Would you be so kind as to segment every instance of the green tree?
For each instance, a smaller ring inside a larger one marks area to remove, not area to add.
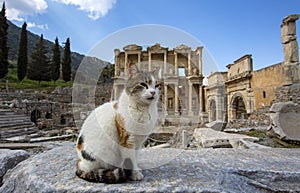
[[[27,71],[28,60],[28,56],[27,37],[27,31],[26,29],[27,25],[25,21],[24,24],[23,24],[20,36],[19,50],[18,52],[17,69],[17,73],[19,81],[23,81],[24,77],[25,78]]]
[[[47,52],[44,43],[43,35],[41,35],[41,36],[38,43],[35,45],[34,50],[31,55],[31,60],[28,66],[27,75],[28,79],[39,81],[49,81],[51,80],[51,66],[47,56]]]
[[[9,49],[7,45],[7,39],[8,32],[7,34],[8,26],[6,15],[6,13],[5,2],[3,2],[2,11],[1,9],[0,16],[0,78],[4,78],[8,72],[8,51]]]
[[[113,81],[114,71],[114,65],[108,65],[104,67],[100,73],[99,81],[103,83],[111,82]]]
[[[67,82],[71,80],[71,57],[70,44],[70,40],[68,37],[65,44],[64,53],[64,54],[62,62],[62,76],[64,81]]]
[[[54,82],[59,79],[60,75],[60,63],[61,65],[60,58],[60,52],[58,39],[56,36],[55,43],[52,48],[53,53],[52,57],[51,66],[52,66],[51,73],[51,78]]]

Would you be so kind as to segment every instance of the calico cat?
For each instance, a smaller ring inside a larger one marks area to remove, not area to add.
[[[158,114],[157,110],[158,90],[153,72],[149,72],[139,71],[135,64],[130,64],[128,70],[129,77],[127,81],[124,89],[118,101],[114,101],[103,104],[94,110],[85,121],[78,137],[76,147],[78,155],[77,169],[76,174],[79,177],[91,182],[120,183],[128,180],[139,181],[143,179],[143,175],[137,165],[137,153],[147,138],[153,131],[157,120]]]

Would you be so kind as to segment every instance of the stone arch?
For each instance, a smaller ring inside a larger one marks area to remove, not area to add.
[[[242,94],[241,93],[238,93],[234,94],[231,100],[230,107],[232,119],[247,119],[247,112],[245,100]]]
[[[34,109],[31,113],[31,121],[35,123],[36,124],[38,119],[41,118],[41,111],[37,109]]]
[[[209,121],[212,122],[210,121],[215,121],[216,119],[217,114],[216,109],[217,111],[216,107],[216,103],[215,99],[211,99],[209,102]]]

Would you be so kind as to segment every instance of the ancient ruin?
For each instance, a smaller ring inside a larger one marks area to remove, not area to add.
[[[84,86],[76,85],[72,88],[63,88],[57,87],[52,93],[46,90],[41,92],[26,90],[22,91],[9,89],[5,92],[1,92],[1,102],[6,103],[13,107],[13,110],[26,116],[35,124],[39,130],[14,127],[14,135],[25,135],[25,138],[34,136],[37,134],[29,131],[51,130],[52,135],[64,133],[67,129],[70,134],[70,128],[75,133],[89,113],[95,107],[108,101],[117,99],[124,87],[127,76],[127,70],[129,63],[136,63],[141,70],[156,71],[157,78],[161,83],[161,95],[159,103],[161,132],[173,133],[177,131],[179,127],[192,130],[197,127],[204,125],[219,131],[224,129],[227,122],[227,128],[269,126],[272,122],[269,115],[269,109],[274,103],[291,101],[296,104],[300,105],[299,51],[296,36],[296,21],[300,15],[289,15],[283,19],[281,27],[281,39],[284,55],[284,61],[258,70],[253,70],[253,60],[250,54],[245,55],[236,60],[231,64],[227,64],[227,72],[214,72],[207,77],[208,85],[203,84],[204,74],[203,76],[202,45],[194,50],[184,44],[171,49],[157,44],[144,48],[138,45],[133,44],[125,46],[122,51],[118,49],[114,49],[115,59],[114,83],[98,84],[94,92]],[[79,100],[74,102],[72,98],[73,89],[78,95]],[[2,137],[6,136],[8,129],[3,126]],[[62,128],[67,128],[61,133]]]
[[[115,70],[113,99],[117,99],[124,87],[127,76],[127,70],[129,63],[133,63],[137,64],[140,70],[147,70],[149,71],[156,70],[157,79],[161,81],[161,101],[160,108],[162,115],[162,123],[175,123],[180,115],[182,121],[188,122],[196,120],[198,121],[199,117],[203,111],[204,106],[203,87],[202,60],[202,51],[203,47],[197,47],[195,51],[185,45],[180,45],[171,50],[158,44],[148,47],[144,51],[141,46],[133,44],[124,47],[122,52],[118,49],[115,50]]]
[[[269,66],[265,68],[253,71],[252,55],[245,55],[238,59],[232,64],[227,65],[228,71],[226,72],[218,72],[211,74],[208,78],[208,84],[206,88],[206,96],[207,100],[206,104],[209,121],[220,120],[224,120],[225,116],[229,122],[232,120],[253,118],[260,122],[257,112],[266,113],[274,103],[279,102],[293,101],[297,104],[300,104],[299,91],[299,51],[296,36],[296,27],[295,23],[299,16],[300,15],[288,15],[283,21],[281,28],[281,32],[284,55],[284,61],[280,63]],[[264,120],[268,124],[268,120]]]

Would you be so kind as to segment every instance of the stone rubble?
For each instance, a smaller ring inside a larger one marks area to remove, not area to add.
[[[242,141],[246,140],[252,142],[260,140],[259,139],[255,137],[251,137],[246,135],[236,134],[231,134],[219,131],[216,131],[210,128],[196,128],[193,135],[196,142],[198,146],[198,148],[213,148],[228,147],[239,148],[242,146],[237,144],[241,144],[247,145]],[[250,147],[248,144],[248,148]]]

